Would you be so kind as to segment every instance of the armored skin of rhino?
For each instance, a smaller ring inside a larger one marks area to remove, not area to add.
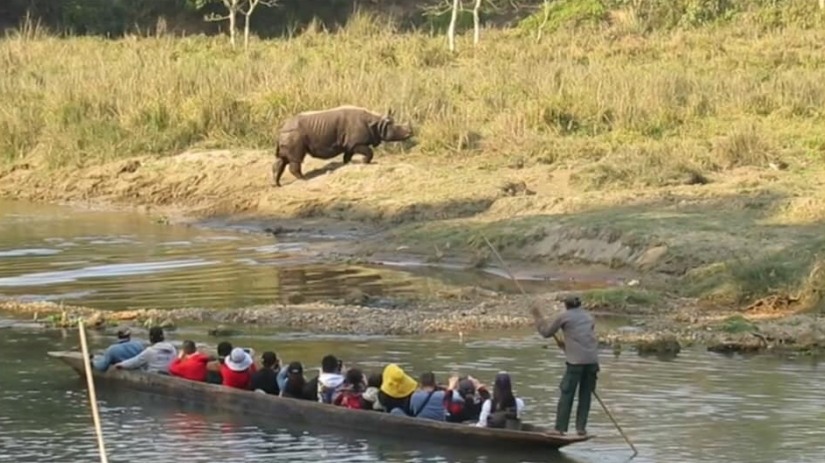
[[[340,106],[328,110],[302,112],[286,121],[279,131],[275,154],[276,158],[272,168],[274,186],[281,187],[280,179],[287,165],[292,175],[301,180],[305,178],[300,169],[306,154],[316,158],[328,160],[344,153],[343,163],[348,165],[355,153],[365,156],[365,163],[371,163],[373,156],[373,148],[384,142],[404,141],[412,137],[412,129],[410,125],[395,124],[390,110],[385,116],[363,108],[352,106]]]

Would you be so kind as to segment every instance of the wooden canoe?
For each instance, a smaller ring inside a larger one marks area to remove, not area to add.
[[[519,430],[481,428],[472,425],[442,422],[393,415],[371,411],[353,410],[310,401],[285,398],[211,384],[192,381],[159,374],[111,369],[106,372],[93,371],[96,385],[127,388],[174,398],[189,403],[203,404],[243,416],[281,417],[290,422],[309,425],[317,423],[323,426],[391,437],[408,438],[415,435],[417,442],[431,442],[463,447],[522,451],[537,451],[558,449],[571,444],[587,441],[595,436],[547,435],[547,428],[526,424]],[[49,356],[65,362],[81,376],[86,375],[82,353],[70,351],[48,352]]]

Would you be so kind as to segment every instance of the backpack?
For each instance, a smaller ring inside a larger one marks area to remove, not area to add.
[[[319,389],[319,401],[328,404],[332,403],[333,393],[334,395],[335,389],[333,388],[329,388],[322,386]]]
[[[337,406],[340,405],[350,409],[363,409],[362,392],[345,391],[340,394]]]
[[[517,413],[517,406],[507,407],[500,410],[496,410],[496,405],[493,401],[491,405],[491,411],[487,420],[487,426],[491,428],[521,429],[521,423]]]

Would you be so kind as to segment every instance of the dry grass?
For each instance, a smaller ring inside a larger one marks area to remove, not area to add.
[[[608,30],[576,35],[561,32],[545,36],[540,45],[516,31],[487,31],[481,47],[454,56],[446,52],[442,37],[395,33],[360,16],[338,35],[312,31],[289,40],[256,42],[248,54],[231,52],[221,38],[129,38],[116,41],[88,38],[63,40],[26,33],[0,41],[0,95],[5,103],[0,118],[0,156],[9,161],[40,154],[52,165],[84,164],[141,154],[175,153],[189,147],[270,147],[274,127],[284,118],[300,110],[350,103],[382,109],[391,106],[417,126],[421,143],[413,152],[438,158],[460,156],[507,160],[516,156],[532,162],[603,166],[598,176],[625,176],[609,169],[615,164],[655,172],[643,183],[670,184],[683,172],[765,164],[774,157],[798,156],[822,159],[823,138],[813,125],[798,127],[798,120],[821,120],[825,99],[825,83],[818,70],[825,60],[814,45],[825,38],[823,31],[785,31],[756,36],[742,27],[641,36]],[[615,181],[597,180],[595,186],[613,186]]]

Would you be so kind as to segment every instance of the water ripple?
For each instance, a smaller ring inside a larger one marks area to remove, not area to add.
[[[689,348],[674,361],[666,362],[633,355],[614,356],[603,352],[598,391],[641,451],[635,463],[681,462],[706,463],[819,462],[825,447],[825,435],[820,427],[825,414],[825,397],[814,392],[823,373],[820,367],[802,362],[782,362],[768,358],[754,360],[722,357]],[[194,404],[186,405],[157,396],[103,388],[98,390],[104,432],[111,461],[219,461],[234,462],[257,461],[427,462],[460,461],[473,462],[546,461],[555,462],[624,462],[628,454],[626,445],[594,401],[588,428],[600,438],[565,452],[560,460],[512,455],[484,456],[472,451],[431,446],[420,442],[410,446],[396,441],[295,428],[275,417],[238,416]],[[538,348],[536,335],[516,336],[495,342],[480,339],[461,344],[449,338],[400,339],[312,338],[280,335],[245,338],[244,344],[261,351],[273,348],[284,361],[302,360],[309,370],[327,353],[334,352],[350,364],[375,372],[389,361],[397,362],[414,376],[431,368],[442,381],[453,371],[469,372],[486,382],[502,369],[512,373],[517,393],[527,401],[526,418],[533,422],[552,423],[563,360],[559,352]],[[96,445],[83,381],[55,362],[41,362],[43,351],[77,344],[75,339],[59,337],[56,332],[11,332],[0,339],[0,370],[18,374],[0,376],[0,462],[70,461],[95,461]]]

